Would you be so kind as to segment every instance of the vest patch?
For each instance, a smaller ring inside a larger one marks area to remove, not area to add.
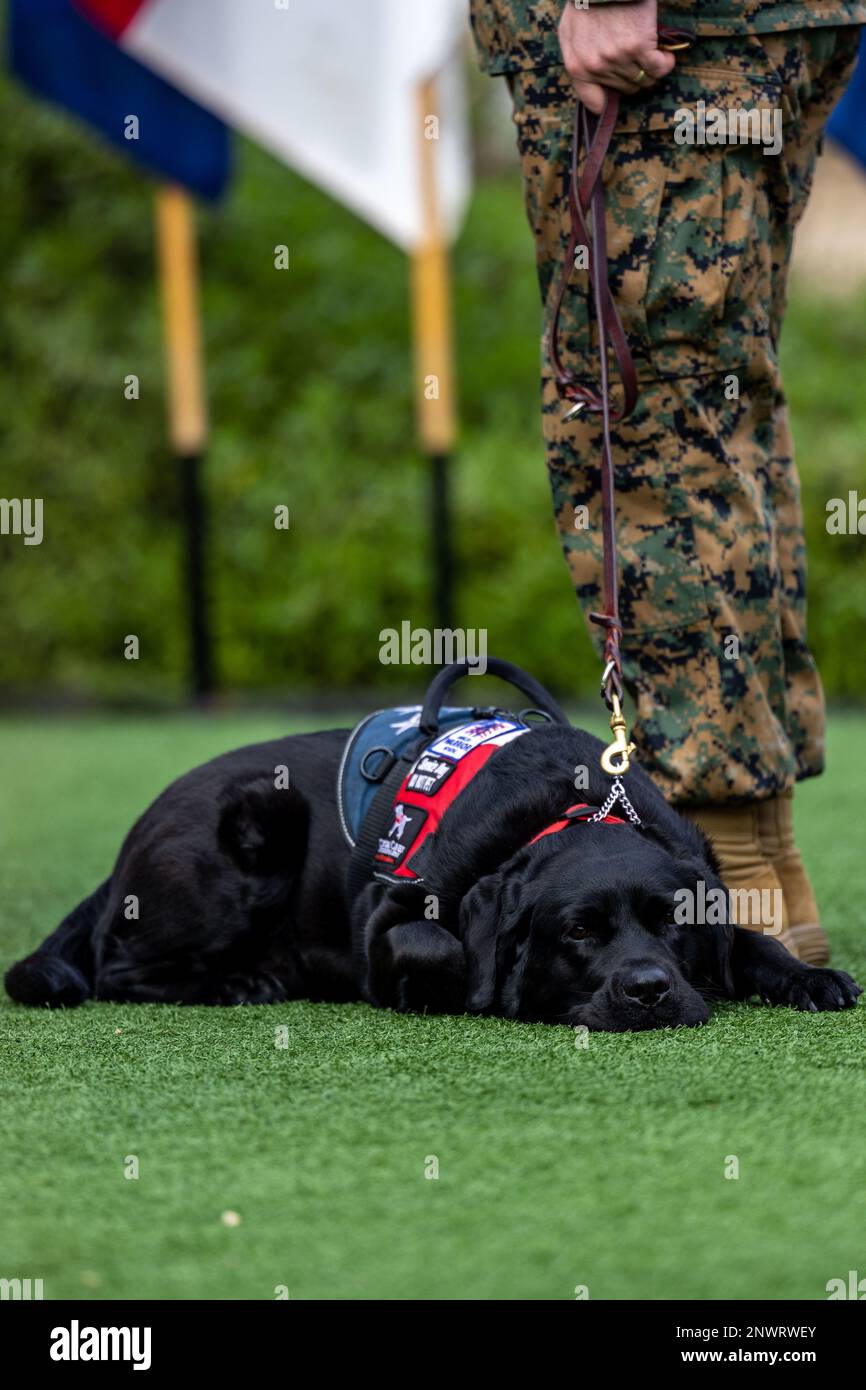
[[[406,805],[399,799],[394,805],[392,822],[386,834],[379,838],[377,851],[374,858],[376,864],[396,868],[414,845],[420,834],[427,819],[428,812],[417,805]]]
[[[373,857],[375,877],[394,882],[423,880],[422,864],[427,864],[432,838],[446,812],[477,773],[498,749],[529,731],[529,726],[517,720],[490,718],[466,723],[442,733],[415,759],[397,792],[387,830],[379,838],[377,851]]]
[[[458,761],[482,744],[493,741],[500,746],[523,733],[527,732],[527,726],[515,721],[500,719],[488,719],[465,725],[441,735],[429,746],[428,752]]]
[[[428,796],[434,795],[441,787],[447,778],[455,769],[456,763],[447,759],[437,757],[425,752],[419,759],[407,779],[407,789]]]

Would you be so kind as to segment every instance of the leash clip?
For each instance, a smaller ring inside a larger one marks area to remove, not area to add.
[[[635,743],[628,741],[626,721],[617,694],[611,696],[613,711],[609,725],[614,736],[612,743],[603,752],[600,760],[602,768],[609,776],[620,776],[628,772],[630,765],[630,758],[635,749]]]

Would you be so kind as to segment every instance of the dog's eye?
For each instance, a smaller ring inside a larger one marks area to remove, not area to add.
[[[666,935],[672,931],[676,930],[676,925],[671,919],[669,913],[665,913],[657,920],[653,929],[658,933]]]
[[[574,925],[566,930],[563,934],[563,941],[578,941],[586,939],[589,935],[589,931],[585,926],[579,925]]]

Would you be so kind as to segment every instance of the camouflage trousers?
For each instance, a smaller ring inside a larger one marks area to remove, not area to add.
[[[684,804],[766,798],[823,769],[824,711],[820,679],[806,640],[805,551],[799,485],[777,356],[793,233],[807,198],[824,125],[854,66],[858,29],[825,29],[699,41],[664,82],[624,102],[604,170],[610,283],[637,365],[641,394],[633,416],[613,429],[625,685],[635,704],[634,735],[641,761],[670,800]],[[509,76],[529,219],[534,235],[547,334],[569,232],[567,188],[574,95],[563,67],[547,67]],[[595,415],[566,423],[546,350],[542,370],[543,429],[558,529],[577,595],[585,613],[600,606],[600,425]],[[754,143],[679,143],[676,125],[702,101],[710,109],[759,111],[767,135],[781,128],[783,147],[773,154]],[[586,382],[599,380],[587,272],[576,269],[559,323],[562,357]]]

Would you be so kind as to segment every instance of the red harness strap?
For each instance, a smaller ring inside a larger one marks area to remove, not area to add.
[[[392,882],[423,881],[426,858],[432,841],[446,813],[469,783],[499,748],[529,731],[529,725],[504,716],[477,720],[440,734],[415,760],[396,792],[387,821],[381,826],[373,859],[375,877]],[[541,831],[530,843],[565,828],[576,820],[589,820],[598,813],[598,808],[587,803],[578,803],[568,808],[561,818]],[[626,824],[620,818],[608,814],[602,819],[609,824]]]
[[[449,808],[478,772],[501,747],[529,731],[529,726],[516,719],[504,716],[477,720],[441,733],[416,759],[397,791],[388,823],[382,826],[373,860],[375,877],[394,882],[423,879],[423,864],[432,838]]]
[[[562,830],[577,821],[585,822],[592,820],[590,816],[580,816],[574,813],[585,810],[595,813],[597,808],[591,806],[587,803],[578,803],[566,809],[562,819],[556,821],[537,834],[528,844],[533,844],[544,837]],[[622,819],[608,814],[598,823],[617,824],[622,825],[627,823]]]

